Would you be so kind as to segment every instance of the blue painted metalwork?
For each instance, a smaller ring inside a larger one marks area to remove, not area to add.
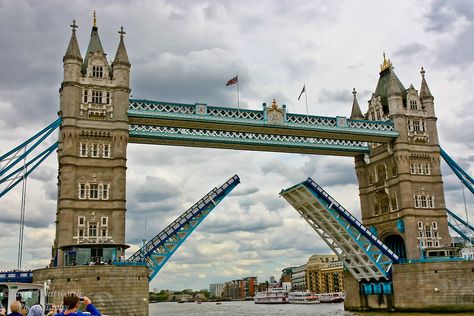
[[[389,121],[350,120],[343,117],[330,117],[303,115],[287,113],[286,106],[277,107],[276,103],[269,107],[264,104],[262,111],[210,106],[203,104],[183,104],[143,100],[131,99],[129,103],[128,115],[130,124],[130,142],[141,142],[173,145],[274,151],[291,152],[308,152],[315,153],[319,151],[324,154],[338,154],[348,156],[354,156],[369,152],[367,142],[387,142],[399,136],[395,128],[393,122]]]
[[[235,144],[238,146],[250,145],[257,146],[261,148],[266,146],[271,147],[278,147],[293,148],[297,151],[306,149],[311,150],[322,150],[354,153],[359,154],[369,153],[369,148],[365,142],[356,141],[318,138],[295,136],[266,134],[262,133],[254,133],[227,131],[220,131],[200,129],[144,125],[130,124],[129,134],[131,138],[148,138],[181,141],[186,140],[203,143],[205,142]]]
[[[56,142],[27,162],[26,161],[27,157],[55,130],[61,125],[61,118],[59,118],[52,123],[29,139],[6,153],[0,157],[0,164],[3,164],[0,169],[0,185],[7,185],[2,189],[0,191],[0,198],[2,197],[18,184],[33,171],[53,152],[57,149],[58,143]],[[16,167],[13,171],[12,169]]]
[[[4,272],[0,272],[0,282],[17,282],[28,283],[32,283],[33,279],[33,272],[31,271],[2,271]]]
[[[405,228],[403,219],[397,219],[396,224],[397,229],[400,233],[404,233],[405,232]]]
[[[474,179],[463,170],[442,148],[440,148],[440,152],[441,156],[456,175],[467,188],[474,194]]]
[[[236,174],[221,186],[213,189],[181,215],[174,221],[144,245],[141,249],[134,253],[131,257],[126,260],[129,262],[146,262],[150,270],[149,281],[153,279],[172,255],[186,239],[218,204],[240,183],[240,179]]]
[[[316,183],[310,177],[307,180],[280,193],[310,225],[339,257],[347,269],[359,280],[390,280],[392,263],[399,263],[399,257],[352,215]]]
[[[393,286],[391,281],[384,281],[380,282],[360,283],[360,285],[361,293],[366,295],[381,294],[392,294],[393,292]]]
[[[474,227],[469,224],[456,214],[453,212],[447,209],[448,217],[448,226],[461,236],[465,241],[470,243],[474,245],[473,237],[474,233]]]

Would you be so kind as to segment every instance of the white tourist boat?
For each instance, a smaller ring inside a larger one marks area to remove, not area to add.
[[[332,293],[319,293],[315,294],[315,295],[320,302],[323,303],[335,303],[344,301],[345,297],[345,293],[343,292],[334,292]]]
[[[294,304],[319,304],[320,302],[316,294],[310,292],[296,291],[294,292],[289,292],[288,297],[289,303]]]
[[[13,282],[0,282],[0,302],[2,306],[6,309],[7,313],[11,313],[10,307],[13,302],[17,300],[21,302],[23,307],[27,310],[32,306],[36,304],[40,304],[44,307],[46,302],[47,286],[43,285],[29,283]]]
[[[267,291],[259,292],[255,293],[254,299],[254,303],[257,304],[285,304],[289,302],[288,299],[288,292],[286,288],[282,287],[271,287],[266,290]]]

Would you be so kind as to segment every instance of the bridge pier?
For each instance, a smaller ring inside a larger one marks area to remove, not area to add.
[[[92,266],[65,266],[54,268],[47,268],[35,270],[33,274],[33,283],[44,284],[45,282],[49,284],[48,297],[48,304],[61,305],[64,294],[71,292],[76,293],[77,295],[89,297],[102,314],[118,316],[144,316],[148,315],[148,281],[149,271],[147,266],[125,266],[103,265],[94,265]]]
[[[443,262],[422,262],[402,264],[394,264],[392,273],[393,294],[363,294],[359,282],[346,270],[345,275],[345,288],[347,295],[344,306],[347,311],[386,311],[409,312],[474,312],[474,261],[445,261]]]

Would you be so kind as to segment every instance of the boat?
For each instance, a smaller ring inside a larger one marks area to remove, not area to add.
[[[288,299],[288,292],[286,288],[280,287],[271,287],[266,290],[267,291],[260,292],[256,292],[254,298],[254,303],[257,304],[285,304],[289,302]]]
[[[288,295],[288,299],[289,303],[296,304],[319,304],[320,302],[317,297],[316,294],[306,291],[307,292],[300,291],[296,291],[294,292],[290,292]]]
[[[24,308],[28,311],[30,307],[36,304],[41,304],[42,306],[46,306],[46,302],[47,286],[43,285],[28,283],[16,282],[0,282],[0,301],[2,306],[7,310],[7,314],[11,312],[10,309],[11,304],[16,300],[19,300]]]
[[[334,292],[332,293],[319,293],[315,294],[315,295],[320,302],[323,303],[336,303],[344,301],[345,297],[345,296],[344,292]]]

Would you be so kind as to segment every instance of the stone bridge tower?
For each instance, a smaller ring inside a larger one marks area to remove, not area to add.
[[[72,35],[63,60],[64,70],[64,78],[60,90],[60,115],[63,121],[60,130],[58,155],[59,165],[56,234],[53,252],[53,266],[79,265],[91,262],[106,262],[123,256],[125,248],[125,227],[126,197],[125,193],[126,181],[126,151],[128,140],[128,123],[127,112],[130,91],[129,84],[130,65],[123,39],[125,33],[122,27],[117,51],[114,59],[110,66],[101,43],[94,13],[94,22],[87,51],[83,60],[77,40],[75,20],[72,26]]]
[[[384,62],[381,66],[380,77],[375,91],[369,101],[368,111],[363,117],[355,95],[351,118],[363,118],[371,120],[392,119],[400,136],[390,144],[372,144],[369,155],[356,157],[355,162],[359,188],[363,223],[377,233],[380,238],[401,257],[418,259],[422,256],[442,256],[450,254],[452,241],[449,235],[442,179],[440,167],[440,153],[433,98],[426,81],[423,67],[421,72],[422,78],[419,93],[412,85],[406,90],[395,74],[391,62],[384,57]]]

